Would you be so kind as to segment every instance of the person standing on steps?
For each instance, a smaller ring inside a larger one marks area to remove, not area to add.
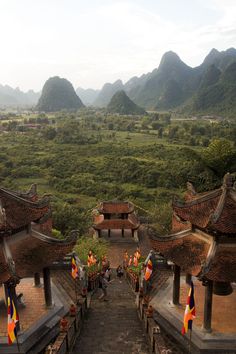
[[[102,293],[100,297],[99,296],[99,300],[102,300],[103,298],[104,301],[108,301],[107,296],[107,291],[108,281],[105,277],[105,273],[102,271],[99,276],[99,287],[102,289]]]
[[[111,268],[110,267],[106,269],[105,274],[104,276],[107,281],[110,282],[111,280]]]
[[[122,283],[121,278],[123,275],[123,269],[121,265],[119,265],[116,270],[117,276],[119,278],[119,282]]]

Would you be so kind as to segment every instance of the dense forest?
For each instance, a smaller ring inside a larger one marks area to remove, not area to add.
[[[227,172],[236,172],[236,125],[234,121],[197,119],[191,120],[173,117],[169,113],[161,114],[156,113],[137,116],[121,116],[84,108],[77,113],[31,114],[14,115],[6,112],[1,113],[0,150],[0,171],[1,185],[7,188],[27,190],[32,183],[38,183],[39,193],[51,193],[54,216],[54,227],[65,235],[72,229],[78,229],[84,235],[91,224],[91,211],[99,201],[115,199],[132,201],[136,205],[139,215],[145,216],[150,222],[154,222],[160,232],[166,232],[170,224],[171,200],[175,193],[181,198],[187,181],[191,181],[198,191],[208,190],[221,185],[223,175]]]

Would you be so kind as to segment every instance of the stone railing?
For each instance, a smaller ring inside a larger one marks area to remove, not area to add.
[[[94,272],[94,273],[88,276],[88,291],[92,291],[98,288],[99,286],[99,277],[98,272]]]
[[[142,296],[138,296],[138,300],[137,304],[138,308],[138,313],[143,325],[144,329],[146,333],[150,348],[150,353],[160,354],[164,354],[179,353],[184,354],[188,352],[179,344],[174,343],[174,339],[168,339],[168,338],[162,328],[159,324],[155,319],[155,311],[152,306],[148,305],[144,298]]]
[[[80,300],[80,303],[74,313],[70,315],[69,313],[65,316],[63,318],[59,324],[58,322],[58,326],[60,326],[60,332],[56,338],[55,338],[54,342],[47,346],[45,350],[45,354],[65,354],[71,351],[76,339],[79,335],[82,327],[85,314],[87,310],[87,298],[82,299],[84,300]]]
[[[127,268],[125,273],[126,277],[127,280],[134,292],[138,292],[139,290],[139,276],[131,270],[128,268]]]

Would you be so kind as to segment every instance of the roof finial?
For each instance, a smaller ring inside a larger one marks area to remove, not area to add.
[[[192,195],[196,195],[197,194],[195,189],[192,183],[188,181],[187,184],[187,189]]]
[[[231,188],[233,185],[233,180],[231,175],[229,172],[225,174],[223,180],[223,187],[227,188]]]

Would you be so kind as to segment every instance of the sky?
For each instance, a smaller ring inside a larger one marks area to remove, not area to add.
[[[24,91],[31,89],[38,91],[42,89],[43,85],[48,78],[55,75],[69,79],[75,88],[79,87],[99,89],[107,82],[113,82],[120,78],[125,82],[133,76],[140,76],[157,68],[164,53],[170,50],[176,52],[185,63],[192,67],[200,65],[211,49],[224,50],[231,47],[236,47],[236,0],[86,0],[0,0],[0,41],[1,45],[0,66],[0,84],[18,87]]]

